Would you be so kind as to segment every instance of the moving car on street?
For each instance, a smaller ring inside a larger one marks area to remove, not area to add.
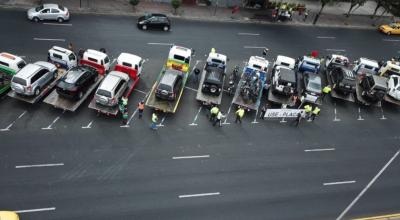
[[[152,29],[161,29],[165,31],[169,31],[170,29],[171,23],[169,19],[166,15],[162,14],[148,14],[138,18],[137,26],[138,28],[143,30]]]
[[[70,19],[70,14],[67,8],[57,4],[44,4],[38,6],[34,8],[29,9],[27,12],[27,18],[32,21],[37,22],[45,20],[52,20],[57,21],[61,23]]]
[[[400,34],[400,22],[395,22],[397,23],[393,23],[386,25],[382,25],[379,27],[379,31],[388,35],[395,34]]]

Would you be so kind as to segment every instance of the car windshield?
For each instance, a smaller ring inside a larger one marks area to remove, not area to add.
[[[44,7],[45,6],[41,5],[35,8],[36,13],[37,12],[38,12],[44,8]]]
[[[388,25],[392,28],[397,28],[397,24],[396,23],[392,23]]]
[[[25,86],[26,86],[26,80],[21,78],[17,77],[14,76],[12,80],[12,82]]]
[[[98,95],[105,96],[111,98],[112,96],[111,92],[106,90],[100,89],[98,89],[97,92]]]
[[[78,80],[82,73],[80,71],[74,70],[72,70],[67,73],[67,74],[63,79],[64,82],[69,84],[73,84]]]
[[[321,84],[313,82],[310,82],[308,85],[311,90],[316,92],[321,90]]]
[[[161,90],[172,91],[172,89],[169,85],[163,84],[159,84],[158,89]]]
[[[185,61],[185,57],[178,55],[174,55],[174,59],[179,60],[184,62]]]

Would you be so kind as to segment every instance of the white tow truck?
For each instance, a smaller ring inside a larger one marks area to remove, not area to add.
[[[389,60],[391,61],[386,61],[381,67],[378,72],[379,76],[387,77],[388,81],[388,88],[387,93],[384,98],[385,101],[396,105],[400,105],[400,62],[395,60]]]
[[[358,103],[369,106],[372,105],[377,107],[381,107],[381,101],[372,101],[367,98],[367,94],[375,93],[375,89],[380,95],[382,92],[382,90],[387,88],[386,82],[384,77],[378,76],[379,67],[379,63],[375,60],[363,57],[354,62],[353,73],[357,75],[356,80],[356,96]]]

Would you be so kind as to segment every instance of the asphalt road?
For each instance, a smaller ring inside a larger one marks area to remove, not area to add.
[[[205,109],[201,109],[195,100],[197,84],[190,81],[176,115],[161,116],[163,125],[156,132],[149,129],[150,111],[146,109],[143,120],[134,116],[128,128],[120,128],[121,120],[97,115],[93,110],[87,108],[89,99],[74,113],[60,111],[44,103],[32,105],[3,96],[0,101],[0,209],[21,211],[21,219],[286,219],[337,219],[349,206],[342,219],[399,212],[400,184],[400,159],[395,156],[399,146],[398,124],[400,108],[386,103],[382,108],[364,107],[327,98],[323,104],[321,116],[313,122],[302,122],[298,128],[276,120],[260,121],[253,112],[247,113],[242,124],[235,124],[233,110],[229,114],[223,127],[212,127],[207,118]],[[121,52],[130,52],[148,59],[144,67],[144,75],[129,102],[131,116],[137,102],[145,97],[166,59],[169,46],[148,43],[173,43],[195,49],[196,54],[192,62],[201,66],[211,47],[215,47],[217,51],[228,55],[230,69],[237,64],[242,65],[251,55],[260,55],[261,50],[252,47],[267,47],[271,50],[268,57],[271,61],[279,54],[296,57],[317,49],[322,57],[337,50],[352,59],[362,56],[383,60],[399,54],[400,38],[384,36],[373,30],[360,30],[229,23],[214,23],[195,21],[173,20],[172,32],[140,31],[135,27],[135,17],[82,15],[74,15],[68,26],[37,24],[27,21],[23,11],[0,10],[0,26],[6,27],[0,36],[0,49],[26,57],[28,61],[46,60],[48,48],[54,45],[65,46],[71,41],[76,48],[105,48],[113,59]],[[225,95],[221,109],[227,112],[232,99]],[[38,41],[33,38],[59,39],[57,41]],[[199,158],[180,158],[195,155]]]

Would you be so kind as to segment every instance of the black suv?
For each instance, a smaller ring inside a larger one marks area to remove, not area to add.
[[[56,90],[59,95],[64,97],[73,99],[80,100],[88,89],[97,81],[98,75],[97,71],[93,68],[85,66],[80,66],[72,68],[66,74],[58,83],[56,87]]]
[[[165,71],[156,89],[156,96],[157,98],[166,100],[170,101],[174,101],[176,98],[180,90],[182,83],[182,77],[181,72],[173,69],[170,69]]]
[[[147,14],[147,15],[139,17],[137,24],[138,28],[144,30],[150,29],[152,28],[157,29],[161,29],[165,31],[169,31],[170,29],[170,25],[171,25],[170,21],[166,15],[162,14]]]
[[[224,70],[224,68],[213,66],[209,66],[205,68],[206,72],[205,79],[202,86],[202,92],[212,95],[219,96],[222,91],[223,81],[225,75]]]
[[[356,87],[356,76],[351,70],[346,67],[337,65],[335,65],[329,72],[329,76],[332,82],[334,90],[341,93],[345,95],[352,93],[355,93]]]

